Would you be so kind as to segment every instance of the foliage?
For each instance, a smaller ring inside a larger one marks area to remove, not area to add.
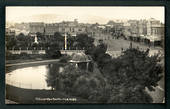
[[[151,91],[154,91],[154,86],[155,88],[158,84],[156,83],[161,79],[162,75],[161,73],[162,73],[163,68],[157,63],[160,61],[157,55],[150,57],[148,55],[148,51],[141,51],[137,49],[131,48],[127,50],[121,56],[116,59],[113,59],[105,63],[102,61],[98,64],[104,63],[101,68],[99,65],[101,71],[104,75],[108,79],[110,83],[113,87],[112,88],[113,94],[112,92],[113,99],[111,96],[112,102],[122,102],[120,103],[126,102],[135,103],[133,102],[141,103],[152,102],[152,98],[145,92],[145,88],[147,88]]]
[[[48,49],[50,50],[46,49],[45,53],[46,51],[46,57],[49,58],[54,58],[52,59],[60,58],[62,55],[60,51],[58,50],[56,50],[52,48]]]
[[[54,36],[47,37],[47,38],[46,42],[47,40],[46,45],[52,49],[59,50],[59,48],[63,47],[64,45],[64,38],[60,33],[56,32],[55,31]]]
[[[65,41],[64,36],[62,36],[59,32],[55,32],[54,35],[49,36],[45,36],[45,35],[39,32],[37,32],[36,34],[39,43],[37,44],[34,43],[34,37],[32,37],[29,35],[25,35],[22,33],[21,33],[15,37],[13,36],[6,36],[7,49],[8,48],[12,49],[14,47],[20,47],[26,49],[27,47],[32,48],[36,47],[37,48],[47,48],[49,47],[55,50],[61,50],[64,46]],[[90,37],[86,34],[80,34],[75,37],[71,36],[68,33],[67,38],[67,43],[68,49],[86,49],[94,47],[94,43],[93,45],[94,39]]]
[[[55,31],[54,36],[48,37],[47,38],[46,46],[50,48],[46,48],[46,53],[47,57],[52,58],[60,58],[62,56],[60,51],[59,50],[60,47],[63,46],[64,40],[64,38],[60,33],[56,32]]]
[[[76,45],[77,47],[82,49],[83,48],[87,49],[90,48],[94,47],[93,41],[94,43],[94,38],[90,37],[89,38],[87,34],[80,34],[76,36],[76,40],[77,44]]]
[[[14,36],[5,36],[7,37],[6,40],[6,45],[8,49],[12,49],[14,47],[23,47],[21,48],[31,47],[31,45],[34,39],[32,37],[28,36],[26,36],[22,33],[18,34],[20,35]]]
[[[65,55],[61,57],[60,60],[61,63],[67,63],[71,58],[71,56],[67,55]]]
[[[15,37],[13,37],[7,36],[6,39],[6,46],[9,50],[10,49],[16,46],[17,45],[17,41]]]
[[[63,91],[69,95],[80,97],[86,99],[90,100],[89,101],[101,102],[105,103],[108,99],[110,87],[108,85],[106,79],[99,73],[101,72],[89,72],[85,70],[82,70],[78,68],[76,68],[74,64],[69,64],[64,67],[64,71],[63,72],[59,72],[59,70],[55,70],[59,67],[57,66],[53,67],[55,68],[50,69],[51,72],[48,73],[52,76],[48,76],[48,84],[54,88],[54,89]]]
[[[65,66],[63,72],[55,72],[56,74],[52,76],[58,79],[55,80],[55,85],[52,86],[56,89],[63,91],[70,95],[78,96],[93,102],[116,103],[147,103],[152,102],[152,98],[151,97],[145,90],[147,87],[152,92],[157,85],[157,82],[161,79],[162,75],[162,66],[157,62],[161,61],[157,55],[153,56],[148,56],[149,50],[143,51],[134,48],[130,48],[123,52],[123,53],[120,57],[116,58],[111,58],[111,56],[105,53],[105,51],[98,53],[98,57],[94,63],[94,68],[93,72],[90,72],[82,69],[76,68],[74,64],[69,65],[71,64]],[[97,63],[97,67],[96,65],[95,63]],[[92,55],[95,54],[94,52]]]
[[[32,41],[31,37],[27,36],[26,36],[22,33],[20,33],[17,37],[16,35],[17,42],[17,46],[20,47],[29,47],[31,45]]]
[[[76,37],[70,36],[68,36],[67,39],[67,45],[69,48],[70,49],[75,49],[76,48],[75,44],[76,46],[75,42],[76,44]]]
[[[160,59],[157,55],[149,57],[148,52],[149,54],[149,49],[145,51],[140,51],[139,49],[131,48],[125,50],[121,56],[117,58],[111,58],[111,56],[107,54],[106,53],[104,47],[100,46],[97,46],[88,51],[86,51],[86,54],[90,54],[93,58],[104,77],[106,77],[109,83],[112,87],[112,93],[109,101],[108,102],[118,103],[129,102],[134,103],[134,102],[138,103],[140,102],[141,103],[152,102],[152,98],[145,92],[145,88],[147,88],[151,91],[154,91],[154,87],[156,87],[158,82],[162,77],[162,73],[163,69],[161,65],[157,63],[159,63]]]
[[[45,38],[43,34],[39,32],[37,32],[36,35],[38,39],[38,42],[46,40],[45,39]]]
[[[46,77],[47,77],[46,82],[47,82],[47,86],[52,87],[50,88],[55,89],[57,87],[58,87],[59,84],[57,84],[58,82],[58,77],[57,79],[58,75],[59,69],[60,66],[57,64],[49,64],[47,67],[48,71]]]
[[[88,55],[92,55],[90,56],[92,57],[94,61],[96,61],[104,56],[105,56],[105,54],[107,50],[107,45],[105,43],[104,44],[102,40],[99,40],[99,44],[100,43],[97,47],[93,47],[89,49],[88,49],[84,52]]]

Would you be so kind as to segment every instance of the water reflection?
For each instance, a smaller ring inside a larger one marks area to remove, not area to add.
[[[46,65],[30,67],[23,68],[17,69],[11,72],[6,74],[6,83],[14,86],[28,89],[51,89],[50,85],[48,81],[49,80],[50,80],[49,76],[51,76],[51,78],[51,80],[53,76],[52,76],[54,74],[55,76],[56,72],[55,74],[56,71],[60,71],[64,70],[62,68],[57,65],[55,63],[55,66],[58,66],[58,67],[52,67],[50,66],[54,66],[54,65],[52,64],[48,65]],[[52,75],[51,75],[48,75],[51,74],[52,72]]]
[[[59,83],[59,78],[60,80],[59,76],[59,72],[60,74],[64,69],[63,70],[64,65],[60,64],[61,65],[57,64],[49,64],[47,67],[48,71],[47,72],[46,78],[47,86],[51,87],[53,91],[54,90],[60,85]]]

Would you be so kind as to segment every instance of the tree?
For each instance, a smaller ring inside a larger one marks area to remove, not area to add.
[[[72,36],[68,36],[67,39],[67,43],[68,47],[73,49],[75,46],[76,38]]]
[[[137,103],[145,103],[152,102],[152,98],[145,92],[145,88],[147,88],[151,91],[154,91],[154,87],[156,87],[158,82],[162,77],[163,68],[162,67],[159,63],[160,59],[157,55],[149,57],[148,52],[149,54],[149,48],[145,51],[141,51],[138,49],[134,48],[130,48],[124,51],[122,55],[117,58],[113,58],[108,54],[106,54],[106,50],[104,46],[102,45],[103,46],[97,45],[99,46],[95,47],[87,52],[86,53],[92,56],[95,62],[97,63],[98,67],[103,75],[109,82],[112,88],[112,93],[108,102],[115,103],[126,103],[124,102],[132,103],[136,102]]]
[[[47,59],[48,58],[57,59],[61,57],[62,55],[60,51],[52,48],[48,49],[45,50],[46,54]]]
[[[132,103],[136,102],[137,103],[145,103],[152,102],[152,98],[145,92],[145,88],[147,88],[151,91],[154,91],[154,87],[156,87],[158,82],[162,77],[162,73],[163,69],[161,65],[157,63],[160,61],[157,55],[153,56],[152,57],[148,56],[148,50],[146,51],[141,51],[137,49],[133,48],[129,48],[131,49],[126,50],[123,55],[122,55],[116,59],[113,59],[104,64],[100,68],[104,75],[109,80],[111,85],[112,85],[112,89],[113,91],[111,99],[110,97],[110,102],[117,103],[126,103],[124,102]],[[101,64],[103,62],[101,62],[97,64]]]
[[[91,48],[86,50],[85,53],[91,55],[91,57],[92,57],[94,61],[95,61],[99,60],[97,59],[100,58],[105,55],[105,54],[107,50],[107,45],[102,41],[104,40],[99,40],[99,46],[98,44],[95,48],[94,46]]]
[[[87,34],[79,34],[79,36],[78,34],[76,38],[77,46],[77,47],[82,48],[80,49],[85,48],[87,50],[89,48],[95,47],[94,46],[93,41],[94,43],[94,38],[90,37],[89,38]]]
[[[52,47],[58,49],[64,46],[64,38],[59,32],[55,32],[53,37],[50,37],[51,48]]]
[[[16,35],[17,45],[20,47],[27,47],[31,45],[32,41],[31,37],[27,36],[26,36],[22,33],[20,33],[17,37]]]
[[[6,40],[6,46],[9,50],[9,48],[13,48],[13,47],[17,46],[17,42],[16,38],[12,36],[8,36],[8,38]]]
[[[53,89],[59,90],[64,92],[68,94],[69,95],[84,98],[82,99],[87,99],[90,101],[95,102],[99,102],[104,103],[102,102],[107,102],[109,96],[110,88],[105,79],[100,73],[99,71],[97,72],[88,72],[88,71],[77,68],[75,68],[75,65],[73,65],[69,64],[64,67],[64,71],[61,73],[59,72],[58,67],[59,66],[52,66],[57,68],[53,68],[49,69],[50,73],[51,74],[46,77],[48,77],[47,81],[49,86],[53,87]]]
[[[48,39],[46,43],[45,44],[46,50],[46,54],[48,58],[59,58],[61,56],[61,52],[59,51],[62,46],[63,48],[64,44],[64,38],[60,33],[56,32],[55,31],[54,36],[48,37]]]
[[[42,33],[38,32],[37,31],[36,35],[38,39],[38,42],[42,43],[45,42],[46,38],[45,37]]]
[[[56,89],[56,87],[60,84],[56,84],[58,83],[58,79],[60,78],[57,78],[59,73],[58,74],[59,70],[59,67],[61,67],[57,64],[49,64],[47,67],[48,71],[46,76],[47,78],[46,79],[47,85],[49,88],[50,86],[52,90]]]

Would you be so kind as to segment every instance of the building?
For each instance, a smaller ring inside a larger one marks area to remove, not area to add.
[[[162,42],[164,38],[164,26],[160,21],[153,18],[152,18],[148,20],[147,25],[147,39],[149,39],[151,44],[155,44],[153,45],[157,44],[155,45],[160,45]]]
[[[138,29],[139,27],[139,36],[146,36],[147,34],[147,20],[139,20]]]
[[[147,44],[157,45],[161,45],[161,44],[164,39],[164,23],[163,25],[160,21],[153,18],[152,18],[148,20],[129,20],[129,21],[125,23],[125,21],[123,26],[124,28],[124,34],[126,38],[132,40],[132,41],[143,42]]]
[[[89,56],[83,53],[74,53],[72,56],[72,58],[69,62],[77,68],[82,69],[80,70],[93,71],[93,70],[92,66],[93,68],[92,58]]]
[[[137,20],[131,20],[127,21],[131,24],[130,25],[131,39],[134,41],[139,41],[139,21]]]
[[[59,23],[58,27],[59,29],[58,33],[59,32],[62,34],[66,33],[70,35],[71,36],[76,36],[78,34],[87,33],[86,26],[85,24],[78,23],[77,19],[73,20],[75,21],[68,21],[66,22],[64,21],[60,23]]]
[[[50,36],[54,35],[55,32],[58,32],[62,34],[63,35],[66,33],[70,35],[71,36],[76,36],[77,34],[86,33],[87,33],[87,28],[85,24],[77,23],[79,22],[75,19],[74,21],[64,21],[59,23],[45,24],[44,29],[44,34],[48,36]],[[41,30],[43,33],[42,29]]]
[[[5,34],[7,36],[15,36],[16,34],[16,33],[15,29],[10,28],[6,28],[5,31],[6,31]]]
[[[42,33],[44,33],[44,23],[42,22],[33,22],[29,24],[30,35],[32,36],[36,36],[35,35],[37,32]]]
[[[45,35],[51,36],[54,35],[55,32],[59,32],[59,25],[56,23],[52,24],[45,24]]]
[[[115,23],[112,27],[113,36],[120,37],[123,35],[123,28],[124,30],[123,23],[121,22],[117,22],[119,23]]]
[[[128,20],[121,22],[123,21],[110,21],[106,24],[101,25],[97,23],[95,24],[89,24],[79,23],[76,18],[74,21],[64,21],[57,23],[44,24],[43,22],[35,22],[29,23],[29,35],[32,36],[36,36],[37,31],[38,32],[44,35],[48,36],[52,36],[57,32],[64,36],[65,33],[70,36],[76,36],[79,34],[87,34],[91,37],[92,37],[96,40],[101,39],[105,40],[109,40],[111,38],[117,38],[122,36],[126,39],[129,39],[133,41],[142,42],[140,41],[145,42],[146,39],[148,43],[149,42],[153,42],[157,41],[158,42],[163,40],[164,36],[164,25],[158,20],[152,18],[148,20]],[[24,30],[28,30],[27,29],[28,24],[25,23],[21,23],[21,25],[19,24],[15,24],[16,28],[20,28],[20,29],[24,28]],[[27,35],[27,31],[21,31],[23,32]],[[15,31],[15,32],[16,35],[17,31]],[[14,34],[14,33],[10,33],[10,34]],[[9,30],[8,33],[9,34]]]
[[[29,28],[29,23],[15,23],[14,25],[15,29],[17,29],[23,31],[24,30],[25,31],[29,31],[30,27]]]
[[[131,35],[131,30],[130,23],[126,22],[124,22],[123,27],[124,27],[123,32],[124,35],[126,39],[130,39],[129,38]]]

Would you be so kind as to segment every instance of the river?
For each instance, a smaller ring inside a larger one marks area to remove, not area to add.
[[[44,89],[48,90],[52,88],[50,87],[48,87],[47,84],[47,77],[49,70],[49,66],[47,65],[40,65],[42,66],[37,66],[21,68],[14,70],[9,73],[6,74],[6,84],[12,85],[18,87],[28,89]],[[60,67],[60,71],[62,68],[63,67]]]

